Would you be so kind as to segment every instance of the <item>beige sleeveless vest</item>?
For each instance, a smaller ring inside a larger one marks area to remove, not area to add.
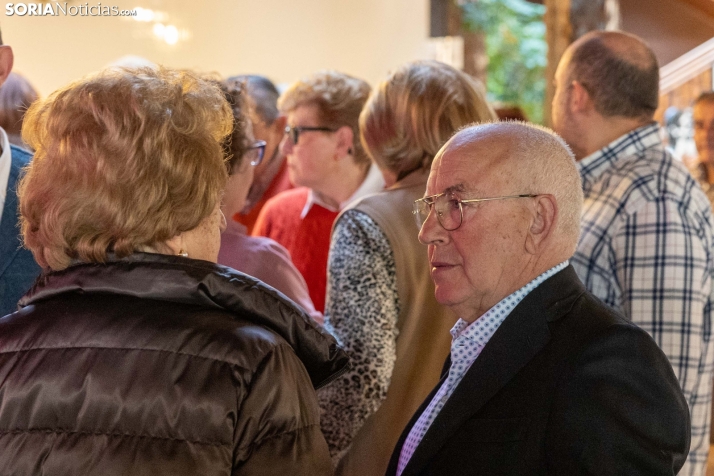
[[[396,344],[396,361],[386,398],[376,413],[370,417],[356,435],[349,450],[339,464],[337,475],[384,476],[392,452],[403,430],[419,406],[438,382],[442,367],[450,351],[451,337],[449,331],[456,321],[456,317],[447,309],[436,302],[434,295],[434,286],[430,277],[427,247],[418,242],[418,231],[412,211],[413,201],[423,196],[429,172],[421,170],[411,174],[385,191],[364,198],[349,208],[362,211],[371,217],[386,235],[394,255],[396,267],[396,278],[400,307],[397,325],[399,332]]]

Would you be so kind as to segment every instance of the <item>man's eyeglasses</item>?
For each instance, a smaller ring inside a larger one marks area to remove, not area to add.
[[[539,195],[529,194],[513,195],[487,198],[459,199],[453,197],[451,191],[439,194],[430,196],[415,200],[412,212],[415,216],[418,228],[421,229],[424,223],[433,209],[435,209],[437,218],[440,225],[447,231],[453,231],[457,229],[461,226],[463,219],[463,203],[475,203],[487,201],[521,198],[532,198]]]
[[[244,158],[250,160],[251,166],[256,166],[261,163],[265,153],[266,141],[258,140],[251,146],[247,149],[245,153]]]
[[[291,126],[287,125],[285,129],[285,133],[291,140],[293,144],[297,145],[299,138],[301,133],[305,132],[316,131],[330,132],[334,132],[337,130],[332,128],[324,127],[313,127]]]

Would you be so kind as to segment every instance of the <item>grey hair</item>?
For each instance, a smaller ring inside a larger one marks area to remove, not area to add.
[[[553,131],[543,126],[520,122],[509,122],[509,127],[518,128],[514,138],[515,154],[520,172],[524,193],[540,194],[549,193],[554,195],[559,209],[559,219],[557,228],[563,236],[569,237],[573,253],[580,235],[583,200],[582,180],[577,168],[574,154],[565,141]]]
[[[256,75],[239,75],[228,78],[228,82],[242,82],[246,86],[245,90],[250,98],[256,113],[257,113],[266,125],[271,125],[279,115],[277,104],[280,93],[274,84],[267,77]]]

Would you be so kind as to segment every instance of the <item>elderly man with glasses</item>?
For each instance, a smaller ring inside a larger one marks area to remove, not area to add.
[[[419,239],[427,245],[437,301],[451,308],[460,318],[452,330],[452,349],[441,380],[414,415],[393,452],[387,475],[575,475],[584,474],[673,475],[684,464],[689,445],[689,415],[687,405],[668,360],[649,335],[597,300],[582,286],[569,262],[577,243],[583,194],[573,155],[562,140],[549,130],[520,123],[497,123],[467,128],[456,134],[437,155],[431,168],[425,197],[416,201],[414,211],[420,228]]]

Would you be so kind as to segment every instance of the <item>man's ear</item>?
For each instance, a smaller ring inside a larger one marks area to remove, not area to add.
[[[550,194],[543,194],[534,198],[534,202],[535,208],[533,218],[526,239],[526,251],[530,254],[538,256],[553,234],[558,220],[558,207],[554,195]]]
[[[12,69],[14,61],[14,55],[11,47],[7,45],[2,45],[0,48],[0,85],[4,84],[6,80]]]
[[[571,83],[569,105],[572,113],[587,113],[594,107],[593,102],[587,90],[580,82],[573,80]]]
[[[351,128],[347,126],[342,126],[335,132],[337,139],[337,155],[339,158],[343,157],[347,155],[353,155],[354,147],[354,136],[353,132]]]

